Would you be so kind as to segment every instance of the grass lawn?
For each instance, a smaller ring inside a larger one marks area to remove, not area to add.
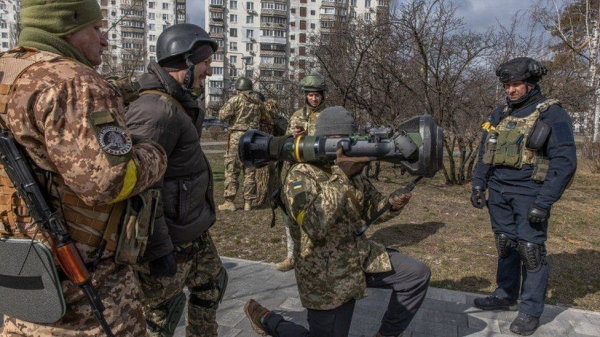
[[[431,286],[442,288],[487,294],[495,289],[496,250],[487,211],[473,208],[470,203],[470,186],[446,186],[442,175],[438,173],[434,178],[422,180],[414,190],[412,199],[401,215],[383,224],[373,226],[366,232],[370,238],[425,262],[432,268]],[[546,303],[600,312],[600,175],[591,174],[585,163],[581,163],[572,185],[552,209],[547,246],[551,276]],[[210,229],[221,255],[257,261],[276,262],[285,257],[285,235],[279,213],[276,211],[276,226],[270,227],[272,213],[270,208],[266,207],[248,212],[217,212],[217,223]],[[385,193],[390,193],[399,187],[407,185],[414,177],[403,175],[390,164],[383,162],[380,181],[374,181],[375,186]],[[215,199],[217,204],[223,203],[223,154],[207,154],[215,177]],[[243,205],[240,192],[236,200],[238,207]],[[224,146],[211,146],[204,149],[224,149]],[[215,141],[210,136],[203,141]]]

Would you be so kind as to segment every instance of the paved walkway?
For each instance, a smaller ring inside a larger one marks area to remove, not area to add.
[[[275,270],[272,264],[229,258],[222,258],[229,275],[229,283],[224,300],[221,304],[218,313],[219,337],[229,337],[256,336],[244,314],[243,307],[247,299],[254,298],[270,310],[275,310],[287,318],[306,326],[306,312],[302,307],[299,300],[293,271],[283,273]],[[441,337],[464,336],[518,336],[510,332],[509,325],[516,316],[516,311],[503,312],[499,311],[491,312],[481,311],[473,306],[473,299],[482,295],[434,288],[429,288],[425,302],[405,333],[403,337],[414,337],[437,336]],[[531,336],[567,336],[571,337],[600,336],[600,313],[552,306],[547,306],[541,318],[541,327]],[[389,291],[369,289],[369,296],[357,302],[351,327],[350,336],[362,336],[371,337],[376,333],[389,299]],[[181,321],[175,336],[184,337],[184,325]]]

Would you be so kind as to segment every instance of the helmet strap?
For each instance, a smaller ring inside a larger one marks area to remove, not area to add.
[[[188,68],[184,76],[183,84],[183,88],[188,91],[191,91],[192,89],[194,78],[194,69],[195,65],[191,62],[189,58],[191,54],[190,53],[186,53],[184,57],[185,59],[186,64]]]

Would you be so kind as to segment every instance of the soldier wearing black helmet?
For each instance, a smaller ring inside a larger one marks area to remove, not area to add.
[[[218,206],[219,210],[235,211],[236,209],[234,202],[239,186],[238,176],[242,172],[244,177],[243,184],[243,194],[244,204],[243,208],[246,212],[251,210],[253,201],[257,199],[256,170],[244,167],[237,154],[239,140],[245,131],[252,129],[259,129],[261,121],[261,116],[266,116],[267,114],[265,107],[259,96],[258,92],[252,91],[253,87],[252,79],[245,77],[239,77],[235,83],[235,87],[237,94],[226,102],[219,112],[219,118],[224,122],[229,124],[229,136],[227,149],[224,162],[225,171],[224,192],[224,203]]]
[[[538,81],[547,73],[547,69],[531,58],[519,57],[502,64],[496,69],[496,74],[505,87],[506,103],[496,108],[482,126],[484,132],[479,151],[478,162],[474,170],[471,201],[475,208],[488,207],[498,255],[497,270],[497,288],[489,297],[474,299],[475,306],[483,310],[507,310],[518,305],[518,315],[509,327],[512,332],[523,335],[531,335],[537,328],[543,310],[549,275],[545,243],[547,239],[548,222],[552,205],[559,199],[573,177],[576,169],[576,152],[570,117],[557,100],[543,96]],[[489,199],[485,198],[485,190],[489,190]]]
[[[172,336],[187,302],[187,335],[217,335],[216,311],[224,293],[227,282],[227,276],[209,232],[216,219],[216,214],[213,196],[213,180],[210,166],[200,146],[200,141],[204,112],[198,108],[197,96],[202,91],[204,79],[212,75],[210,64],[217,45],[201,27],[186,23],[172,26],[163,31],[157,41],[157,62],[150,62],[147,72],[139,78],[140,97],[129,105],[126,115],[128,128],[133,134],[157,141],[167,151],[169,165],[161,182],[162,201],[156,212],[155,223],[166,222],[168,231],[155,231],[150,239],[146,253],[138,267],[138,275],[144,294],[144,305],[149,334],[153,336]],[[183,290],[186,285],[190,292],[189,302]],[[170,249],[161,249],[160,243],[168,242]]]

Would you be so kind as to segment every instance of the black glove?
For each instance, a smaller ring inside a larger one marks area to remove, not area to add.
[[[484,207],[485,203],[485,190],[482,188],[477,186],[472,189],[472,194],[470,199],[472,204],[475,208],[481,209]]]
[[[150,274],[157,278],[167,276],[171,277],[175,276],[177,270],[177,266],[173,252],[151,261],[149,263]]]
[[[540,223],[544,222],[548,220],[549,212],[548,210],[543,208],[539,206],[534,203],[533,202],[529,209],[528,214],[528,221],[531,223]]]

